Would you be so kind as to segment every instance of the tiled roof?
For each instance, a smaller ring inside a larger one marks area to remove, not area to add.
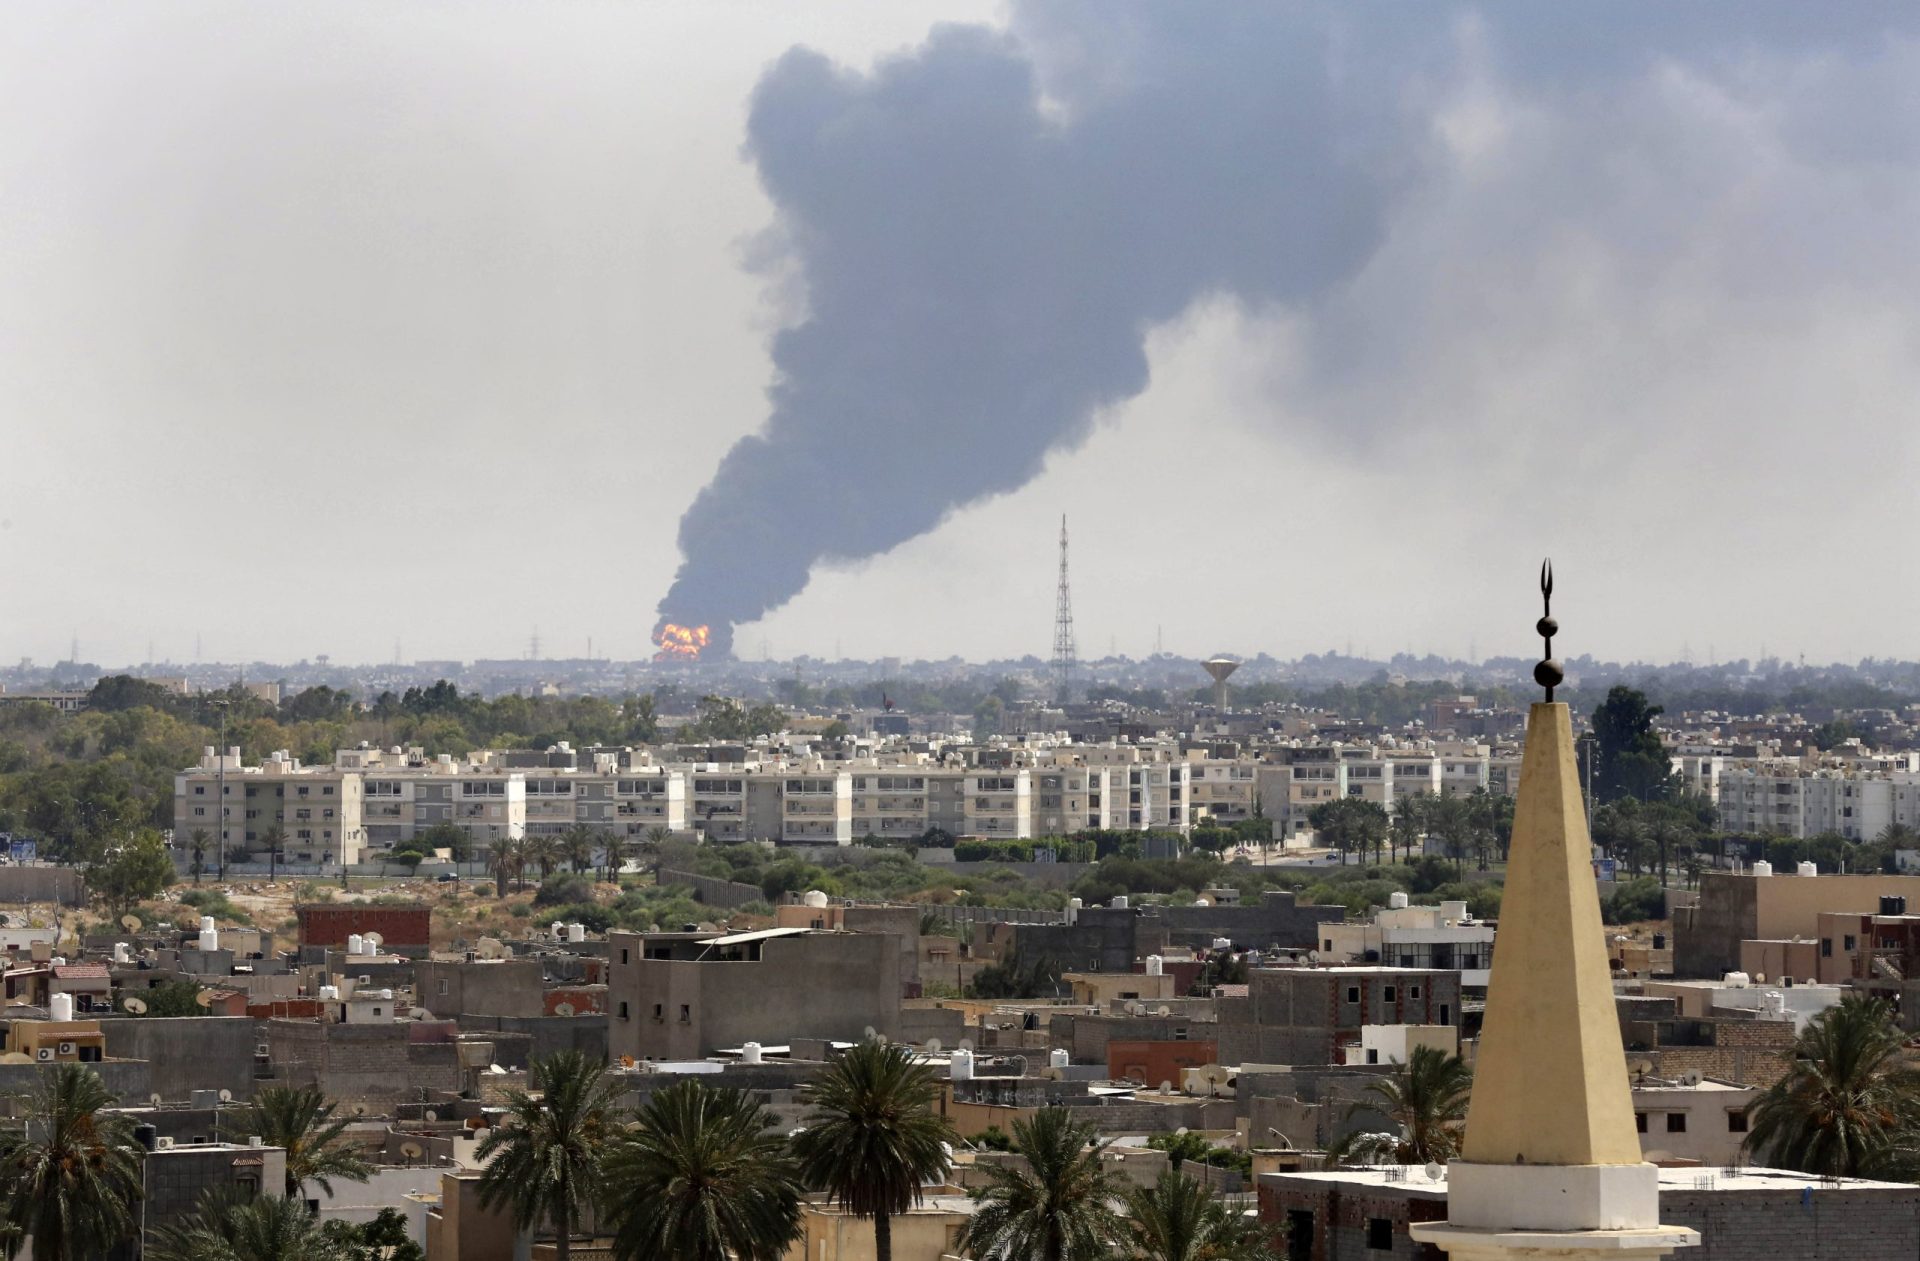
[[[53,975],[60,979],[109,979],[109,972],[106,965],[97,963],[81,964],[57,965],[52,968]]]

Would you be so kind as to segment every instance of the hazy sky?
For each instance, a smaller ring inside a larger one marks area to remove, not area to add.
[[[1911,578],[1920,344],[1920,41],[1875,7],[1744,9],[1740,30],[1624,6],[1559,27],[1516,5],[1373,10],[1373,30],[1310,8],[1242,25],[1231,7],[1076,4],[177,4],[8,7],[0,16],[0,436],[9,459],[0,513],[0,655],[102,660],[238,659],[516,656],[536,625],[548,654],[645,655],[657,605],[680,567],[679,520],[737,442],[768,424],[774,336],[787,330],[773,440],[735,461],[752,529],[723,511],[706,583],[825,556],[795,599],[737,632],[741,655],[995,655],[1049,650],[1058,517],[1069,513],[1082,653],[1176,651],[1531,653],[1538,557],[1554,555],[1564,651],[1606,657],[1919,655],[1920,585]],[[994,327],[944,362],[928,329]]]

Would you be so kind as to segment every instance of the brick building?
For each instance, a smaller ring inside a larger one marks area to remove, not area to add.
[[[431,923],[431,909],[424,904],[394,906],[338,902],[300,904],[294,909],[299,922],[298,939],[301,948],[314,947],[345,948],[351,935],[379,934],[383,950],[390,954],[413,955],[426,953],[429,947]]]
[[[1151,1088],[1165,1082],[1177,1088],[1181,1085],[1183,1070],[1217,1063],[1217,1044],[1212,1041],[1155,1041],[1117,1040],[1108,1042],[1108,1077],[1116,1081],[1133,1081]]]
[[[1459,972],[1379,967],[1258,968],[1250,974],[1247,996],[1220,999],[1218,1037],[1222,1062],[1308,1065],[1343,1062],[1345,1046],[1359,1044],[1362,1026],[1396,1024],[1458,1026],[1461,982]]]

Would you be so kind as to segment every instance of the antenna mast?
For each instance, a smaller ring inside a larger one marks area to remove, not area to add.
[[[1069,698],[1077,663],[1069,580],[1069,544],[1066,518],[1063,514],[1059,545],[1059,565],[1052,667],[1057,703],[1065,703]]]

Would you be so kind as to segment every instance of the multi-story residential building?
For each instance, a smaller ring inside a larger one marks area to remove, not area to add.
[[[1830,768],[1805,770],[1772,764],[1722,766],[1716,779],[1720,827],[1730,832],[1804,837],[1833,832],[1854,840],[1871,840],[1896,821],[1912,827],[1920,818],[1920,777],[1910,772],[1859,772]]]
[[[1192,798],[1191,811],[1196,818],[1203,815],[1218,823],[1230,823],[1254,818],[1257,811],[1265,813],[1258,794],[1258,764],[1250,760],[1239,759],[1195,758],[1189,767]]]
[[[222,757],[208,748],[197,767],[176,776],[174,822],[176,838],[189,838],[195,831],[210,830],[224,851],[264,852],[278,835],[280,857],[293,863],[339,866],[358,862],[367,839],[362,813],[363,785],[360,774],[332,767],[306,767],[282,751],[253,767],[240,766],[237,750],[228,750],[222,775]]]

